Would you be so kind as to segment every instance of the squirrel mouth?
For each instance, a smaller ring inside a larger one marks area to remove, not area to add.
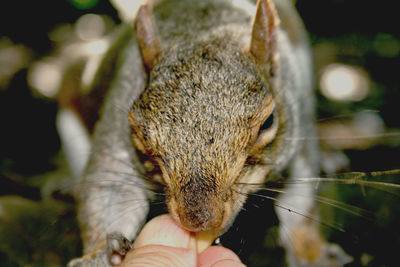
[[[221,210],[216,209],[214,210],[215,214],[211,215],[208,211],[201,211],[196,213],[195,215],[191,213],[190,209],[183,210],[172,197],[167,203],[168,208],[171,216],[176,222],[180,226],[191,233],[196,241],[196,247],[197,253],[200,253],[212,245],[215,240],[223,233],[225,228],[227,224],[226,215],[225,209]],[[191,211],[196,212],[195,209]],[[215,216],[215,217],[211,218],[211,216]]]
[[[223,232],[229,221],[230,214],[229,210],[229,206],[225,203],[218,203],[212,202],[204,203],[200,203],[196,205],[189,205],[186,201],[177,202],[174,198],[170,198],[167,202],[167,206],[170,214],[175,221],[185,229],[191,232],[197,233],[204,232],[213,232],[216,238],[219,233]]]

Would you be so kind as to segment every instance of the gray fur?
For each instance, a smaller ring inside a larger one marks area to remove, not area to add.
[[[145,218],[148,208],[147,199],[150,193],[140,176],[143,172],[130,139],[130,127],[128,121],[128,113],[132,105],[139,129],[145,137],[146,148],[160,156],[167,171],[175,175],[175,184],[167,185],[167,192],[180,191],[182,195],[169,197],[185,197],[189,215],[212,210],[205,203],[214,199],[216,204],[228,197],[226,186],[234,181],[223,181],[236,175],[238,180],[248,177],[272,175],[288,169],[292,176],[309,176],[318,174],[317,149],[314,141],[300,142],[297,137],[316,135],[314,120],[314,104],[312,88],[312,70],[310,52],[303,30],[296,24],[296,29],[280,29],[279,34],[280,74],[277,87],[272,86],[246,51],[250,37],[253,18],[248,11],[237,8],[228,0],[171,0],[161,2],[154,7],[154,16],[162,41],[162,54],[148,78],[144,71],[136,41],[133,37],[121,53],[119,69],[112,85],[93,139],[93,149],[89,164],[79,191],[80,201],[80,218],[85,244],[85,253],[91,253],[104,247],[106,234],[117,231],[130,239],[134,238]],[[249,122],[252,117],[256,117],[263,100],[271,93],[274,97],[280,125],[279,132],[274,142],[263,150],[262,164],[235,174],[230,173],[242,158],[251,139]],[[285,0],[276,1],[280,15],[290,17],[294,12]],[[237,213],[244,201],[242,197],[233,200],[237,201],[232,217]],[[307,202],[302,206],[307,212],[313,209],[313,202]],[[300,219],[293,223],[288,222],[289,227],[297,228]],[[211,227],[202,220],[197,227]],[[314,194],[311,183],[306,194]],[[282,212],[278,213],[283,220],[290,221]],[[284,200],[293,204],[291,198]],[[284,239],[284,245],[291,247]],[[295,259],[290,264],[296,265]]]
[[[149,192],[140,175],[141,171],[136,155],[132,148],[128,119],[129,108],[133,101],[144,88],[145,74],[142,69],[139,53],[135,39],[131,39],[127,47],[122,53],[118,72],[114,82],[111,87],[102,111],[102,116],[96,127],[93,139],[93,147],[86,172],[83,180],[77,183],[79,199],[79,218],[85,242],[84,251],[87,253],[104,246],[106,234],[116,231],[123,233],[127,238],[131,239],[135,237],[137,230],[142,224],[148,210],[148,202]]]

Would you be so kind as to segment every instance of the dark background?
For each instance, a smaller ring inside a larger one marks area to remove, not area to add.
[[[78,18],[87,13],[107,15],[116,25],[120,22],[116,12],[109,2],[104,0],[46,0],[38,1],[2,1],[0,12],[0,41],[7,39],[13,44],[29,49],[29,56],[24,66],[19,68],[5,83],[0,84],[0,266],[19,266],[30,264],[34,266],[63,265],[72,257],[80,255],[81,245],[75,219],[75,205],[73,199],[63,194],[54,193],[49,197],[44,197],[45,185],[49,178],[60,169],[65,169],[59,138],[55,126],[57,104],[54,99],[43,97],[32,89],[27,82],[27,73],[32,63],[55,52],[55,43],[49,39],[49,33],[61,25],[73,25]],[[349,160],[347,164],[338,168],[339,172],[359,172],[386,171],[380,175],[366,174],[360,179],[399,183],[400,176],[397,172],[391,173],[387,171],[400,168],[399,134],[400,122],[400,77],[400,37],[397,1],[327,0],[298,0],[296,4],[307,28],[314,51],[316,82],[317,86],[324,67],[332,63],[341,63],[360,68],[369,75],[371,91],[363,101],[335,101],[322,96],[317,90],[318,106],[318,116],[321,121],[331,121],[346,123],[359,111],[373,110],[385,126],[386,132],[394,133],[372,141],[366,146],[352,146],[342,147],[324,143],[321,137],[321,146],[326,152],[341,153]],[[322,207],[322,220],[333,221],[344,227],[344,233],[329,227],[321,227],[321,230],[330,241],[339,243],[354,260],[349,266],[396,266],[398,249],[400,245],[400,211],[399,190],[390,186],[369,187],[344,185],[339,183],[323,183],[321,193],[330,198],[345,202],[370,211],[373,215],[362,217],[339,211],[333,207]],[[258,238],[240,241],[236,249],[240,254],[245,246],[252,250],[241,255],[250,266],[275,266],[283,264],[283,253],[275,241],[270,241],[269,235],[276,235],[276,222],[272,228],[264,229],[265,235],[254,233]],[[247,215],[256,225],[267,225],[271,222],[259,220],[260,209],[271,210],[269,202],[255,199],[255,203],[247,207],[254,210],[253,215]],[[347,174],[344,178],[352,179],[354,174]]]

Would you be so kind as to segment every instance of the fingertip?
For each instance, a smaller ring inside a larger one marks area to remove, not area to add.
[[[154,218],[146,224],[139,235],[136,239],[133,246],[136,248],[142,247],[148,245],[161,245],[165,246],[182,248],[186,248],[190,247],[193,242],[193,238],[189,232],[179,227],[169,215],[165,214]]]

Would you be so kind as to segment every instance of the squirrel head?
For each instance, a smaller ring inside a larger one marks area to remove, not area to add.
[[[275,74],[277,17],[275,10],[270,1],[259,1],[257,14],[252,31],[253,35],[250,47],[247,51],[223,37],[210,40],[201,40],[184,43],[162,52],[151,15],[147,6],[143,6],[139,12],[136,23],[136,31],[144,65],[149,75],[148,83],[146,88],[132,106],[129,116],[134,146],[142,153],[154,159],[159,165],[165,186],[167,206],[172,217],[186,229],[194,232],[212,230],[223,231],[230,223],[243,205],[249,186],[242,187],[244,182],[260,182],[268,172],[265,168],[260,171],[256,163],[265,153],[265,147],[273,140],[276,133],[276,120],[270,123],[274,113],[274,100],[270,88]],[[258,37],[263,30],[263,40]]]

